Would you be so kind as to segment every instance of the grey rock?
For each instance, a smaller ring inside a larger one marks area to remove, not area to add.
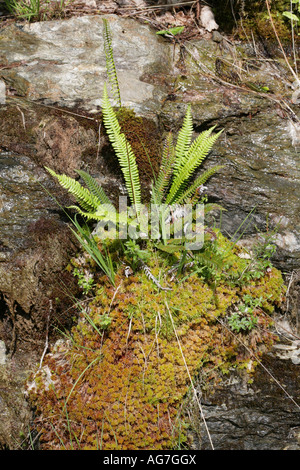
[[[299,419],[300,413],[299,404],[299,374],[295,373],[295,365],[280,359],[270,353],[263,360],[264,368],[258,367],[253,379],[253,383],[248,383],[248,377],[237,372],[232,374],[236,380],[225,381],[216,388],[213,394],[208,397],[202,397],[202,405],[203,413],[206,423],[206,428],[196,406],[193,404],[194,429],[200,429],[199,433],[192,436],[194,449],[211,450],[211,441],[215,450],[277,450],[290,449],[299,450]],[[284,383],[284,387],[279,386]],[[209,439],[207,429],[210,435]]]
[[[23,62],[15,69],[6,71],[2,76],[7,83],[16,70],[18,78],[24,81],[22,93],[32,100],[42,100],[47,103],[71,107],[80,104],[85,110],[96,111],[100,109],[104,82],[108,80],[106,70],[106,63],[103,45],[103,24],[101,16],[84,16],[72,18],[66,21],[52,21],[9,27],[5,34],[4,42],[9,41],[2,52],[8,64]],[[163,93],[158,85],[144,82],[140,77],[154,67],[162,74],[167,74],[171,66],[171,46],[151,32],[149,26],[109,14],[108,19],[112,33],[115,62],[118,74],[122,103],[144,113],[155,113]]]

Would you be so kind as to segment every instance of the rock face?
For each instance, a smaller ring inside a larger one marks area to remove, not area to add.
[[[293,93],[292,84],[278,78],[278,74],[283,72],[283,64],[279,62],[277,71],[265,64],[259,66],[251,55],[239,57],[242,69],[237,72],[226,64],[231,63],[230,55],[235,51],[226,49],[220,53],[215,43],[208,41],[197,41],[185,47],[185,74],[178,79],[177,86],[179,90],[176,99],[165,103],[160,116],[166,127],[181,122],[186,102],[192,102],[192,112],[196,132],[214,125],[223,130],[223,135],[216,143],[207,165],[221,164],[225,167],[208,182],[207,194],[211,199],[221,204],[226,210],[222,215],[222,228],[232,235],[255,207],[251,225],[247,222],[243,227],[244,235],[255,238],[256,231],[266,232],[268,225],[270,230],[277,228],[278,233],[275,239],[277,250],[274,260],[281,269],[288,270],[297,269],[299,265],[300,249],[299,186],[300,182],[299,151],[300,128],[299,123],[299,107],[291,104]],[[254,91],[253,87],[255,83],[264,85],[271,92],[265,93]]]
[[[56,304],[63,295],[59,291],[59,282],[55,288],[54,279],[59,277],[69,284],[72,292],[72,283],[70,278],[63,273],[64,269],[68,262],[68,257],[74,252],[75,246],[70,243],[70,233],[66,225],[60,218],[54,203],[47,194],[41,185],[49,189],[49,180],[43,172],[27,157],[19,155],[0,153],[1,183],[1,251],[0,274],[1,307],[9,310],[9,323],[3,321],[1,325],[1,337],[5,337],[8,347],[11,351],[15,348],[14,340],[18,337],[28,341],[36,339],[35,334],[45,331],[45,324],[51,303]],[[1,315],[2,320],[6,316],[2,310]]]
[[[108,149],[100,122],[101,97],[104,83],[107,79],[103,39],[102,16],[84,16],[60,21],[11,25],[0,31],[0,145],[3,151],[0,155],[0,337],[6,350],[22,357],[24,345],[34,344],[40,354],[45,341],[45,330],[49,322],[51,328],[62,322],[67,325],[71,315],[64,315],[70,306],[56,283],[63,281],[76,293],[75,281],[63,270],[76,249],[63,213],[43,189],[41,183],[64,206],[70,202],[64,193],[48,178],[44,165],[74,177],[74,169],[85,169],[98,178],[112,197],[123,189],[115,161]],[[114,56],[123,104],[148,120],[147,128],[155,124],[161,135],[169,129],[177,131],[182,122],[188,102],[192,104],[195,135],[212,125],[225,129],[204,166],[222,163],[224,168],[210,180],[207,190],[209,198],[222,204],[226,211],[222,216],[222,228],[233,234],[255,206],[252,222],[244,232],[250,241],[257,236],[256,226],[263,232],[278,223],[276,265],[287,272],[299,267],[300,242],[299,187],[300,176],[298,148],[300,144],[299,127],[299,104],[291,99],[295,91],[282,62],[264,61],[247,47],[234,47],[219,34],[214,41],[201,40],[178,46],[156,35],[148,25],[112,15],[107,17],[112,32]],[[10,433],[0,429],[0,438]],[[22,348],[16,341],[22,339]],[[241,446],[247,447],[247,443],[241,441]]]
[[[103,46],[103,22],[100,16],[91,17],[87,16],[63,21],[51,21],[20,26],[12,26],[6,29],[2,38],[2,51],[1,61],[9,67],[0,73],[7,84],[16,87],[19,94],[31,100],[41,100],[45,103],[54,103],[59,106],[70,107],[77,105],[94,112],[100,109],[104,82],[107,81],[106,62]],[[159,87],[141,80],[142,75],[155,69],[156,73],[167,74],[171,67],[171,45],[161,45],[163,40],[155,36],[146,25],[141,25],[131,20],[119,19],[115,16],[108,16],[112,33],[115,63],[117,69],[121,95],[123,105],[133,107],[138,111],[154,113],[158,106],[162,95]]]
[[[263,232],[267,226],[280,226],[276,241],[278,247],[276,260],[279,267],[290,270],[298,267],[300,250],[299,190],[299,173],[298,150],[300,140],[299,105],[293,103],[293,78],[289,81],[282,61],[264,62],[248,47],[236,47],[219,38],[217,42],[202,40],[192,42],[179,48],[155,35],[148,25],[110,15],[108,19],[112,33],[114,54],[123,105],[131,107],[138,113],[159,122],[162,130],[179,128],[188,102],[192,103],[195,133],[213,124],[224,131],[207,163],[222,162],[224,169],[209,182],[208,195],[223,205],[226,210],[222,218],[223,228],[232,234],[255,206],[253,222],[244,234],[251,236],[257,233],[254,224]],[[103,83],[107,80],[103,39],[103,24],[101,16],[85,16],[64,21],[53,21],[6,27],[1,36],[1,61],[4,66],[0,74],[10,92],[24,97],[28,100],[50,105],[84,109],[94,115],[100,110]],[[82,140],[76,145],[76,127],[58,131],[52,121],[40,123],[41,145],[49,149],[56,145],[65,146],[64,158],[71,158],[75,167],[79,165]],[[43,132],[57,135],[56,142],[51,135],[43,141]],[[3,132],[0,139],[7,146],[7,131]],[[22,113],[18,110],[16,118],[22,128]],[[22,144],[10,138],[9,147]]]
[[[0,378],[0,412],[2,417],[0,427],[0,448],[15,448],[17,441],[26,437],[31,414],[22,391],[22,387],[32,366],[38,359],[38,355],[53,332],[55,327],[67,327],[71,320],[71,304],[62,288],[63,283],[74,294],[78,291],[73,277],[64,271],[69,259],[75,248],[70,239],[70,231],[58,213],[56,205],[47,194],[41,185],[54,193],[54,189],[43,171],[28,157],[3,151],[0,155],[0,183],[1,187],[0,208],[1,255],[0,262],[0,333],[1,343]]]
[[[210,436],[210,440],[203,426],[200,432],[200,438],[194,440],[194,444],[197,449],[211,450],[211,440],[215,450],[300,450],[300,434],[299,419],[300,415],[299,400],[299,378],[291,361],[280,359],[274,355],[269,355],[263,359],[264,367],[268,370],[258,367],[253,384],[249,385],[246,380],[234,375],[208,398],[202,400],[203,410]],[[280,377],[280,382],[284,387],[280,387],[273,379]]]

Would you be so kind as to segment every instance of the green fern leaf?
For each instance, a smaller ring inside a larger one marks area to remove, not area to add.
[[[70,209],[74,209],[82,216],[88,220],[93,220],[97,221],[104,220],[108,221],[113,219],[111,215],[112,213],[114,216],[114,212],[110,212],[106,206],[106,208],[101,204],[96,211],[90,212],[83,211],[80,207],[76,206],[71,206],[67,207]]]
[[[197,177],[191,186],[180,194],[176,199],[176,203],[179,204],[187,203],[189,198],[194,195],[199,187],[205,184],[207,180],[223,167],[222,165],[217,165],[207,170],[204,173]],[[193,200],[195,201],[197,198]]]
[[[187,153],[191,143],[191,139],[193,130],[192,118],[191,113],[191,106],[189,105],[184,119],[182,127],[178,135],[175,153],[175,160],[173,176],[175,177],[178,173],[180,169],[183,164],[183,160]]]
[[[215,256],[217,255],[215,253],[211,253],[209,249],[204,251],[200,251],[196,252],[196,251],[193,252],[193,256],[196,262],[201,265],[204,266],[217,270],[221,270],[223,267],[224,260],[219,256]]]
[[[161,204],[163,199],[165,189],[169,186],[171,177],[172,175],[175,158],[175,150],[173,144],[172,134],[169,133],[166,140],[163,150],[162,159],[158,175],[154,185],[152,189],[152,195],[151,202],[157,204]]]
[[[165,203],[170,204],[177,203],[177,198],[182,192],[187,182],[192,175],[196,168],[200,166],[203,161],[207,156],[213,145],[219,136],[222,131],[216,134],[211,135],[214,128],[212,128],[207,131],[202,132],[195,141],[194,141],[186,155],[182,161],[182,163],[178,170],[178,173],[172,184]]]
[[[82,170],[76,170],[76,171],[81,177],[85,183],[92,194],[103,204],[111,204],[110,200],[103,189],[98,183],[95,178],[94,178],[86,172]]]
[[[67,189],[69,193],[73,195],[77,201],[86,212],[92,212],[96,211],[101,201],[92,194],[90,192],[88,189],[83,187],[79,182],[72,178],[65,175],[66,174],[59,175],[49,168],[45,167],[48,172],[54,177],[55,177],[63,188]]]
[[[139,175],[136,159],[130,144],[127,140],[125,135],[121,133],[121,129],[113,109],[111,106],[108,98],[106,86],[104,86],[104,90],[102,103],[103,121],[110,141],[115,151],[123,173],[127,190],[131,201],[137,210],[141,202],[141,191]]]
[[[113,95],[116,101],[118,106],[121,107],[121,100],[120,91],[117,74],[114,60],[112,42],[112,37],[110,27],[108,21],[105,19],[103,19],[103,28],[104,48],[106,59],[106,65],[107,73],[111,87]]]

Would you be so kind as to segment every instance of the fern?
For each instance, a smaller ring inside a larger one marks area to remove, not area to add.
[[[61,186],[66,189],[76,200],[81,207],[72,205],[68,208],[73,208],[82,216],[89,220],[101,220],[105,219],[110,220],[111,208],[114,212],[113,206],[102,188],[98,185],[97,181],[85,172],[81,170],[77,170],[77,173],[81,175],[88,186],[88,188],[83,187],[79,182],[72,178],[65,175],[66,174],[59,175],[47,167],[45,167],[50,174],[57,179]]]
[[[97,182],[95,178],[94,178],[86,172],[82,170],[76,170],[76,171],[81,177],[86,184],[91,193],[103,204],[111,204],[110,200],[103,189]]]
[[[103,28],[104,50],[106,58],[106,68],[113,95],[116,101],[118,106],[121,107],[121,101],[120,90],[117,75],[114,59],[113,53],[111,32],[109,24],[107,20],[103,18]]]
[[[182,157],[177,170],[177,176],[175,176],[165,202],[169,204],[177,203],[184,191],[186,187],[187,182],[195,171],[207,156],[213,145],[222,131],[216,134],[212,135],[214,128],[209,129],[209,130],[202,132],[192,144],[186,154]]]
[[[115,151],[122,170],[126,186],[131,202],[137,211],[141,202],[141,189],[138,169],[135,156],[130,144],[127,140],[125,135],[121,131],[116,115],[111,105],[108,98],[106,86],[104,86],[103,100],[102,103],[103,121],[110,141]]]
[[[171,134],[168,135],[164,149],[160,170],[155,185],[152,185],[152,201],[159,204],[163,202],[164,192],[169,185],[170,187],[165,199],[166,205],[185,203],[196,192],[197,188],[205,183],[215,172],[219,170],[223,166],[218,165],[207,171],[196,179],[194,183],[187,189],[187,184],[194,172],[201,164],[208,154],[221,132],[213,134],[214,127],[201,133],[191,145],[192,128],[192,122],[191,109],[189,105],[188,107],[182,127],[178,135],[176,146],[174,151]]]
[[[48,172],[54,177],[55,177],[63,188],[67,189],[69,193],[73,195],[77,201],[85,211],[91,212],[95,212],[101,202],[98,198],[91,193],[88,189],[83,187],[79,182],[72,178],[65,175],[66,174],[59,175],[49,168],[45,167]]]
[[[161,204],[163,199],[165,189],[166,189],[170,182],[171,177],[173,172],[173,167],[175,160],[175,150],[173,144],[173,138],[171,133],[169,133],[166,140],[163,150],[162,158],[158,175],[155,183],[152,188],[152,195],[151,202],[155,204]]]
[[[199,187],[205,184],[207,180],[223,167],[223,166],[219,165],[215,165],[217,166],[212,167],[196,178],[192,185],[179,196],[175,199],[177,204],[181,204],[188,203],[191,196],[195,195],[196,192]],[[193,199],[195,203],[198,198],[197,195]]]
[[[174,168],[173,176],[175,177],[179,173],[180,169],[183,164],[183,160],[187,153],[191,143],[191,139],[193,128],[191,112],[191,106],[189,105],[184,119],[182,127],[178,135],[175,154],[175,159],[176,157]]]

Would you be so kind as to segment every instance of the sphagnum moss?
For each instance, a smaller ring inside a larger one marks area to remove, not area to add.
[[[187,424],[181,415],[182,403],[191,386],[186,367],[193,378],[201,370],[201,376],[206,378],[206,386],[214,384],[224,374],[234,367],[252,370],[254,366],[253,355],[257,358],[274,343],[275,338],[270,329],[270,317],[257,310],[258,327],[247,335],[234,335],[225,327],[227,311],[247,293],[255,297],[263,296],[268,313],[272,311],[272,305],[279,304],[283,294],[283,284],[281,275],[274,267],[260,279],[249,283],[243,287],[231,286],[223,282],[214,289],[195,275],[181,283],[171,282],[172,291],[159,291],[142,271],[125,279],[121,270],[116,276],[117,295],[112,287],[99,280],[98,295],[90,302],[89,315],[95,325],[101,324],[101,315],[105,312],[111,316],[111,324],[99,333],[84,317],[72,331],[72,342],[63,349],[47,355],[44,364],[50,368],[53,385],[47,389],[38,372],[35,377],[36,389],[30,392],[30,398],[36,409],[36,426],[40,432],[41,449],[71,448],[112,450],[149,449],[172,449],[179,443],[188,445],[186,434]],[[167,301],[184,356],[184,361],[166,307]],[[162,262],[158,257],[153,259],[151,268],[159,270]],[[273,297],[271,302],[269,295],[272,291]]]

